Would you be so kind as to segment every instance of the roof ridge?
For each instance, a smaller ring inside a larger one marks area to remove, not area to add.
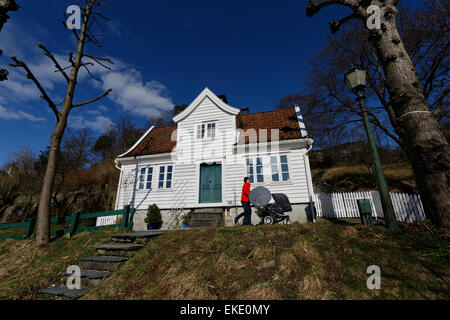
[[[264,111],[260,112],[252,113],[241,115],[239,116],[248,116],[260,114],[267,113],[277,112],[281,112],[294,109],[292,106],[291,108],[287,108],[279,109]]]

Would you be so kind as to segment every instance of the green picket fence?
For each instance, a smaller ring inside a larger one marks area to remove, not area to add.
[[[122,210],[85,214],[81,214],[77,211],[74,215],[61,218],[54,218],[50,220],[51,225],[68,223],[70,228],[66,229],[56,230],[51,231],[51,237],[60,237],[69,234],[72,236],[78,233],[81,233],[85,231],[96,230],[107,227],[112,228],[116,227],[123,228],[132,228],[133,224],[132,219],[129,217],[135,214],[135,209],[131,209],[130,206],[125,206]],[[13,234],[0,237],[0,241],[8,239],[24,240],[36,236],[35,232],[36,218],[30,218],[27,222],[11,224],[0,225],[0,230],[20,229],[25,229],[25,232],[21,234]],[[98,218],[108,216],[121,216],[122,218],[119,224],[104,226],[83,226],[82,220]]]

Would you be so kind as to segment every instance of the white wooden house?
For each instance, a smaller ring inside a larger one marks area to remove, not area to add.
[[[128,204],[137,209],[134,218],[136,231],[145,229],[144,219],[148,205],[157,204],[163,213],[164,228],[176,227],[178,217],[184,212],[193,210],[197,213],[221,213],[226,225],[232,224],[232,218],[243,210],[240,201],[244,176],[250,176],[253,188],[257,186],[265,186],[273,193],[286,193],[294,207],[290,220],[303,222],[307,221],[306,208],[310,206],[313,198],[313,188],[310,171],[308,153],[314,143],[307,136],[299,108],[272,111],[251,114],[248,109],[238,109],[229,105],[224,96],[219,97],[207,88],[182,112],[173,118],[174,125],[150,128],[134,146],[116,159],[117,166],[121,171],[117,194],[116,210]],[[253,224],[260,221],[253,215]]]

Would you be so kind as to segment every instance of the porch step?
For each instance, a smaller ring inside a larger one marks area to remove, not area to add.
[[[195,214],[222,214],[224,213],[224,209],[222,208],[204,208],[200,209],[195,209],[193,210]]]
[[[127,233],[121,234],[115,234],[111,236],[112,241],[120,243],[145,243],[156,237],[160,236],[164,233],[162,232],[154,231],[150,231],[146,232]]]
[[[223,215],[221,214],[210,214],[212,213],[206,214],[200,214],[194,213],[196,214],[191,214],[191,219],[194,220],[218,220],[223,219]]]
[[[122,264],[126,262],[128,259],[127,257],[113,256],[93,256],[80,259],[80,267],[86,270],[103,271],[114,272],[118,270]]]
[[[224,223],[222,221],[215,219],[205,219],[201,220],[191,219],[188,223],[190,228],[217,228],[222,227]]]
[[[78,299],[80,298],[87,293],[88,289],[77,289],[71,290],[66,287],[49,287],[51,288],[47,288],[39,290],[40,294],[56,296],[72,299]]]

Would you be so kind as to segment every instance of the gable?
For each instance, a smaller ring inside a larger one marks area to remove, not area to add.
[[[174,122],[178,123],[185,119],[193,113],[194,113],[197,108],[208,99],[219,109],[226,113],[236,116],[241,110],[230,106],[223,101],[210,90],[206,87],[195,100],[182,112],[173,118]]]

